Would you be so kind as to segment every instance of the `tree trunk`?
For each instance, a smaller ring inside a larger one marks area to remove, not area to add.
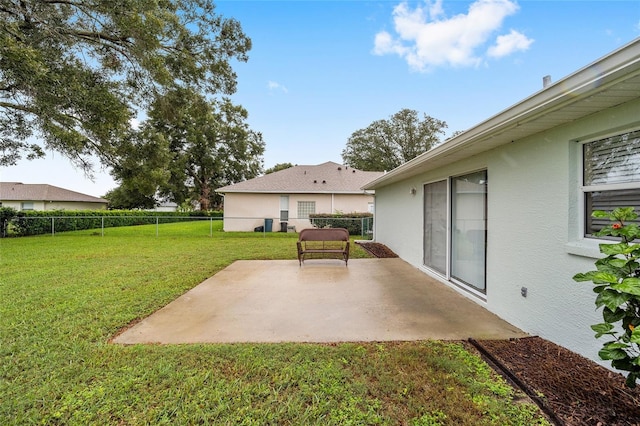
[[[201,210],[206,211],[210,210],[210,195],[211,191],[210,187],[207,183],[203,183],[201,187],[200,196],[199,195],[200,208]]]

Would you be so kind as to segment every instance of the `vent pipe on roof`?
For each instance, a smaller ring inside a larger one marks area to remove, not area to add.
[[[551,76],[549,75],[547,75],[543,77],[543,88],[544,88],[548,87],[551,83]]]

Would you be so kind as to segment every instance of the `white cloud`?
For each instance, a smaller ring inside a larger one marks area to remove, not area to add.
[[[514,30],[511,30],[510,34],[498,36],[495,44],[488,49],[487,53],[489,56],[498,58],[506,56],[514,52],[527,50],[534,40],[528,38],[524,35]]]
[[[273,91],[277,90],[281,91],[285,93],[288,93],[288,89],[284,86],[279,83],[272,81],[268,81],[268,82],[267,86],[269,90],[273,92]]]
[[[442,7],[442,0],[437,0],[433,3],[427,3],[429,7],[429,17],[430,15],[432,19],[438,18],[437,17],[444,14],[444,11]]]
[[[383,55],[389,53],[394,53],[403,56],[410,50],[404,47],[399,41],[393,39],[392,35],[385,31],[383,31],[375,35],[374,53],[378,55]]]
[[[373,53],[378,55],[396,54],[405,59],[413,70],[426,71],[438,66],[478,66],[484,59],[475,52],[481,49],[501,26],[505,18],[517,12],[519,6],[512,0],[478,0],[471,4],[466,14],[447,17],[442,6],[442,0],[427,0],[413,9],[405,1],[394,7],[393,18],[396,37],[385,31],[379,32],[375,37]],[[534,41],[513,30],[509,35],[498,37],[491,51],[497,53],[491,56],[499,57],[517,50],[526,49]],[[509,46],[514,50],[506,53]]]

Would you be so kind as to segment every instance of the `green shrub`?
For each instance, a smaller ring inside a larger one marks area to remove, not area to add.
[[[10,221],[16,216],[18,212],[14,209],[9,207],[0,207],[0,238],[6,237],[8,233],[8,226]]]
[[[309,217],[312,225],[319,228],[324,228],[328,227],[335,228],[346,228],[349,232],[350,235],[361,235],[363,236],[371,232],[373,228],[373,214],[369,213],[349,213],[347,214],[310,214]]]
[[[576,274],[573,279],[579,282],[591,281],[594,285],[593,291],[597,294],[595,302],[597,308],[602,308],[603,322],[591,326],[596,338],[607,336],[613,340],[605,342],[599,353],[601,359],[610,360],[613,368],[627,372],[626,386],[633,388],[640,377],[640,247],[638,241],[640,237],[640,227],[633,222],[638,216],[632,207],[614,209],[613,212],[594,211],[592,215],[598,218],[607,218],[612,222],[595,235],[600,236],[609,236],[620,239],[620,243],[608,244],[600,244],[600,252],[606,256],[594,262],[597,270]]]
[[[12,226],[12,233],[16,236],[28,236],[62,232],[115,227],[143,225],[149,224],[178,222],[200,218],[222,217],[223,213],[219,211],[196,211],[180,213],[176,212],[165,212],[130,210],[51,210],[47,211],[28,211],[16,212],[10,219]]]

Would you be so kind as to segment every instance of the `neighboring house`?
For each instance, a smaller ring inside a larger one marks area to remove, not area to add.
[[[154,208],[152,209],[148,209],[149,211],[164,212],[177,212],[179,207],[177,203],[168,201],[163,201]]]
[[[328,162],[318,165],[300,165],[220,188],[215,191],[224,195],[224,231],[253,231],[256,227],[263,226],[269,218],[273,231],[279,231],[284,226],[293,226],[298,230],[310,227],[309,214],[330,213],[372,212],[374,199],[371,191],[365,191],[361,189],[364,184],[381,176],[383,172],[370,172],[362,171],[332,162]]]
[[[545,338],[595,360],[604,340],[596,340],[590,325],[602,322],[600,311],[596,311],[591,283],[576,283],[571,279],[574,274],[595,269],[594,262],[599,256],[598,244],[604,242],[592,236],[597,225],[589,217],[593,209],[612,209],[617,206],[634,206],[640,210],[640,38],[531,96],[364,186],[376,193],[375,240],[388,246],[407,262],[458,291],[524,331]]]
[[[106,209],[108,201],[107,200],[46,184],[25,184],[17,182],[0,182],[0,207],[9,207],[19,211],[34,210],[95,210]]]

